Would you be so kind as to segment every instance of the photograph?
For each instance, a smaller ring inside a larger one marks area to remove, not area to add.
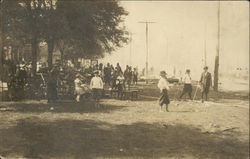
[[[249,134],[249,35],[249,1],[243,0],[85,0],[0,0],[0,159],[250,159]]]

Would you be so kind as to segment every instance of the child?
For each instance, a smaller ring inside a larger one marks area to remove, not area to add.
[[[166,108],[166,111],[169,112],[168,107],[168,105],[170,102],[168,94],[169,86],[166,75],[166,72],[165,71],[161,71],[160,73],[160,77],[161,76],[159,81],[158,84],[158,88],[160,89],[161,95],[159,101],[160,108],[160,112],[162,112],[162,108],[165,104]]]
[[[92,93],[95,103],[95,107],[99,107],[99,101],[102,93],[103,87],[103,82],[101,78],[99,76],[99,72],[97,71],[94,72],[94,77],[92,78],[90,83],[90,87],[92,91]]]
[[[185,77],[183,78],[184,86],[182,93],[180,96],[180,100],[187,92],[191,101],[192,100],[191,96],[192,92],[192,87],[191,80],[190,71],[188,68],[186,71]]]
[[[80,102],[80,97],[82,93],[82,86],[81,88],[82,82],[80,78],[80,74],[77,74],[76,77],[75,81],[74,79],[75,87],[76,101],[79,102]]]
[[[116,79],[116,88],[118,91],[117,97],[120,99],[122,99],[122,92],[124,87],[123,82],[124,84],[124,76],[123,78],[122,73],[120,73],[118,77]]]

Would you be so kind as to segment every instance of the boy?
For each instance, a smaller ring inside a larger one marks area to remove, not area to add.
[[[92,91],[93,98],[95,102],[95,107],[99,107],[99,101],[102,94],[103,86],[103,82],[101,78],[99,76],[99,71],[96,71],[94,72],[94,76],[91,80],[90,84],[90,88]]]
[[[160,74],[160,79],[158,83],[158,88],[160,89],[161,95],[159,101],[160,108],[160,112],[164,112],[162,110],[162,108],[165,104],[166,108],[166,111],[169,112],[168,107],[168,105],[170,102],[168,94],[169,86],[166,75],[166,72],[165,71],[161,71]]]
[[[192,92],[192,87],[191,80],[190,71],[191,70],[187,69],[185,75],[185,77],[183,79],[184,87],[181,95],[180,96],[180,100],[187,92],[191,101],[192,100],[191,96]]]

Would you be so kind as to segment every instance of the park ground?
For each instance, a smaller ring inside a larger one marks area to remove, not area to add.
[[[51,104],[47,104],[45,100],[37,101],[5,102],[0,102],[0,154],[2,158],[11,159],[15,159],[19,158],[26,159],[98,159],[110,158],[113,159],[117,158],[128,159],[146,158],[151,159],[155,158],[168,159],[245,159],[249,158],[249,93],[244,91],[240,92],[215,92],[211,91],[209,101],[204,103],[199,100],[200,93],[199,90],[195,101],[180,101],[176,99],[180,92],[180,87],[173,87],[170,92],[171,103],[169,107],[170,112],[164,112],[160,113],[157,99],[159,95],[159,91],[154,84],[143,86],[139,100],[135,101],[131,101],[111,99],[104,99],[100,102],[103,108],[93,108],[93,102],[89,101],[78,103],[71,101],[61,101]]]

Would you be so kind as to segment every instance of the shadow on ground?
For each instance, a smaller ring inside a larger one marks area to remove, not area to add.
[[[79,103],[70,101],[63,101],[55,103],[50,103],[35,101],[32,101],[28,102],[19,102],[8,104],[8,107],[12,109],[9,110],[16,112],[31,113],[42,113],[46,112],[63,113],[93,113],[97,112],[108,113],[112,111],[113,111],[126,108],[126,106],[107,105],[102,104],[101,103],[99,108],[94,107],[94,103],[90,101],[87,101]]]
[[[218,135],[204,134],[198,129],[182,125],[164,126],[157,123],[152,124],[144,123],[135,123],[131,125],[114,125],[104,122],[99,122],[91,120],[60,120],[52,122],[45,121],[35,117],[33,118],[27,118],[18,121],[16,126],[12,128],[0,130],[0,154],[4,156],[20,156],[34,159],[35,158],[73,158],[77,159],[88,158],[147,158],[176,157],[180,157],[185,154],[202,159],[206,158],[217,159],[243,159],[247,158],[249,148],[247,142],[242,142],[233,137],[222,137]]]

